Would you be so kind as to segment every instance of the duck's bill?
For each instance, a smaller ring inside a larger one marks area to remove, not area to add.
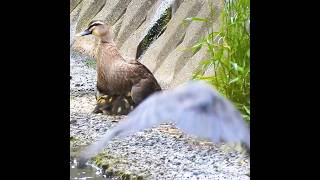
[[[78,37],[88,35],[92,33],[88,30],[85,30],[85,31],[75,34],[77,35],[74,35]]]

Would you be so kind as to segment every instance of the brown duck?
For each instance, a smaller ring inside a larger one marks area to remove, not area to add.
[[[142,64],[135,59],[124,58],[120,53],[115,44],[113,40],[111,29],[110,27],[101,21],[92,21],[89,25],[87,29],[82,32],[77,34],[76,36],[83,36],[92,34],[100,39],[96,56],[97,66],[97,85],[98,96],[102,95],[106,95],[111,99],[110,103],[117,102],[119,103],[121,98],[125,99],[134,106],[136,106],[140,103],[146,98],[153,93],[162,90],[152,73]],[[107,101],[109,102],[109,98]]]

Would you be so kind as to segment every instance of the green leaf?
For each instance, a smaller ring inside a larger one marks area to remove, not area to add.
[[[232,62],[231,63],[232,67],[235,71],[242,72],[243,72],[243,68],[237,65],[239,64]]]
[[[210,27],[206,30],[210,33],[197,41],[197,43],[203,42],[201,48],[207,48],[208,58],[210,60],[205,60],[200,62],[196,77],[200,79],[206,80],[212,85],[224,96],[231,100],[241,112],[246,121],[250,121],[250,34],[246,30],[246,23],[249,18],[250,20],[250,0],[245,0],[241,1],[235,1],[224,7],[221,13],[221,22],[220,27],[217,31]],[[213,15],[207,19],[192,17],[186,19],[185,23],[187,24],[193,21],[197,21],[206,22],[216,18]],[[210,65],[213,65],[214,74],[211,77],[203,76]],[[235,13],[238,16],[231,21],[231,17],[235,17]],[[200,44],[195,44],[194,47],[200,47]],[[207,24],[211,26],[213,24]]]
[[[231,64],[235,70],[238,70],[238,64],[233,62],[231,62]]]
[[[203,44],[203,42],[200,42],[191,47],[191,50],[193,54],[194,54],[200,50]]]
[[[192,17],[188,17],[190,18],[185,18],[185,21],[195,21],[204,22],[208,22],[209,20],[204,18]]]
[[[203,43],[204,42],[200,42],[191,47],[194,48],[202,47]]]
[[[221,47],[224,47],[226,49],[231,50],[231,47],[226,44],[225,44]]]
[[[250,115],[250,110],[245,106],[242,107],[245,109],[246,113]]]
[[[230,84],[234,83],[239,80],[239,77],[233,79],[228,83]]]
[[[209,34],[207,39],[212,39],[220,35],[220,32],[213,32]]]
[[[200,61],[200,65],[205,65],[213,63],[212,62],[212,60],[211,59],[208,59]]]

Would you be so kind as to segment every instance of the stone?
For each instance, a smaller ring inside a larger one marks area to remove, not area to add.
[[[131,36],[127,39],[121,47],[120,50],[123,54],[130,57],[134,57],[136,56],[137,48],[139,44],[147,34],[152,25],[154,19],[153,19],[162,1],[160,0],[158,0],[152,7],[148,12],[147,16],[146,14],[146,19],[137,30],[133,32]]]
[[[78,32],[82,31],[87,27],[90,22],[104,6],[106,2],[106,0],[84,0],[82,4],[82,7],[79,16],[78,22],[76,28],[76,32]]]
[[[99,13],[92,19],[95,20],[100,20],[106,23],[111,26],[115,24],[123,15],[125,13],[129,3],[132,1],[130,0],[113,0],[111,1],[106,1],[106,3]]]
[[[82,0],[70,0],[70,14],[79,4],[80,2],[81,4]]]
[[[208,28],[208,26],[212,26],[214,31],[217,31],[219,27],[217,23],[218,18],[213,20],[214,24],[212,25],[204,22],[194,21],[189,25],[187,29],[183,40],[168,56],[157,70],[155,73],[155,77],[156,77],[161,87],[170,87],[171,82],[176,79],[176,75],[184,66],[187,62],[191,60],[193,54],[190,48],[198,42],[200,38],[207,34],[206,31]],[[206,0],[196,17],[210,19],[211,13],[210,6]],[[222,6],[221,4],[215,3],[214,7],[214,11],[216,15],[220,14]],[[195,61],[200,61],[197,59],[192,59]],[[192,73],[189,77],[190,78],[192,77]],[[187,74],[190,75],[189,71]],[[195,71],[190,71],[193,72]]]
[[[152,7],[156,0],[135,0],[130,2],[124,15],[124,20],[123,18],[122,24],[117,37],[115,40],[116,44],[120,47],[121,47],[125,40],[137,29],[138,29],[141,24],[145,21],[148,10]]]

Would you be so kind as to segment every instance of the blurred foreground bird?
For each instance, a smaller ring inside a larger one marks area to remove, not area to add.
[[[172,90],[161,91],[153,94],[140,104],[136,109],[129,113],[128,117],[106,133],[99,141],[89,146],[80,154],[79,163],[80,167],[84,165],[88,160],[103,150],[107,143],[117,136],[122,137],[127,136],[163,123],[172,123],[181,130],[186,133],[211,140],[215,143],[228,142],[242,143],[250,154],[250,129],[244,121],[240,113],[233,105],[230,101],[220,95],[209,85],[202,81],[191,81],[183,85],[182,85]]]

